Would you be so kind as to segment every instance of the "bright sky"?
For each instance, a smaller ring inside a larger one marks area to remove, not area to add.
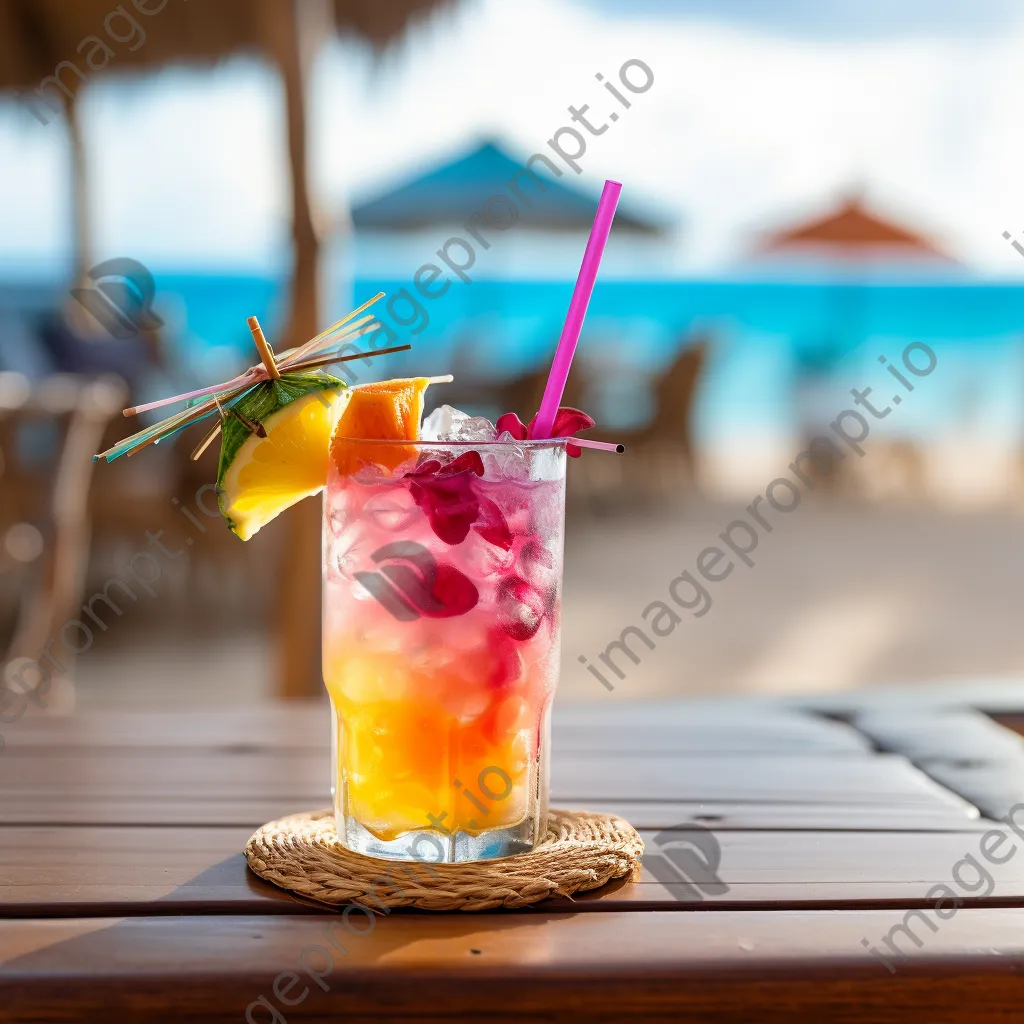
[[[567,105],[590,103],[597,123],[618,106],[593,78],[598,71],[614,82],[623,61],[638,57],[654,70],[655,84],[602,136],[590,138],[581,180],[596,194],[604,177],[617,177],[631,194],[684,220],[676,268],[706,274],[728,266],[750,247],[755,232],[819,209],[845,187],[863,186],[871,203],[931,232],[978,271],[1002,277],[1024,275],[1024,260],[1001,236],[1008,229],[1024,244],[1024,138],[1018,113],[1024,89],[1024,12],[999,0],[935,0],[893,26],[849,21],[851,10],[887,11],[874,0],[830,5],[831,23],[804,0],[766,0],[755,7],[773,17],[751,17],[752,3],[692,1],[674,8],[698,13],[672,17],[658,0],[471,0],[412,33],[407,41],[376,62],[357,44],[332,42],[319,59],[311,95],[316,193],[326,216],[336,220],[350,197],[364,195],[484,134],[502,136],[525,154],[540,150],[559,126],[569,124]],[[252,60],[232,60],[211,71],[173,70],[129,81],[116,74],[116,57],[87,90],[85,110],[99,257],[130,255],[156,267],[267,268],[287,237],[288,205],[281,95],[275,73]],[[11,101],[0,104],[0,265],[4,268],[49,266],[67,255],[69,212],[66,143],[60,122],[42,126]]]

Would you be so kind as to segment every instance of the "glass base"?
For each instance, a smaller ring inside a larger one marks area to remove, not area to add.
[[[345,848],[372,857],[400,861],[418,861],[426,863],[457,863],[504,858],[531,851],[538,844],[539,821],[527,819],[516,825],[492,830],[476,835],[464,832],[446,833],[436,830],[421,830],[406,833],[393,841],[378,839],[358,822],[351,818],[344,820],[338,815],[337,827]]]

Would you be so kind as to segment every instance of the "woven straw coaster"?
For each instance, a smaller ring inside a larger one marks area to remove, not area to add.
[[[545,837],[534,851],[502,859],[456,864],[382,860],[351,852],[339,844],[332,811],[326,809],[286,817],[262,826],[249,840],[244,851],[250,868],[260,877],[284,889],[330,906],[358,903],[369,908],[413,907],[436,911],[471,911],[522,907],[552,896],[564,896],[598,888],[611,880],[632,874],[639,866],[644,843],[632,826],[619,817],[582,811],[550,810]]]

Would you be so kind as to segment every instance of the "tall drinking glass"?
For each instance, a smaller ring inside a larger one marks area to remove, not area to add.
[[[458,862],[504,857],[533,849],[543,833],[549,790],[549,714],[559,670],[565,475],[565,442],[379,442],[335,440],[346,448],[345,465],[370,463],[383,444],[403,445],[387,461],[398,468],[386,474],[376,467],[342,475],[333,464],[324,500],[323,558],[323,671],[333,713],[333,793],[338,835],[346,848],[376,857]]]

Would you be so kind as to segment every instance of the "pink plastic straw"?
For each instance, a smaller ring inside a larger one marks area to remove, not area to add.
[[[229,381],[190,392],[158,400],[123,410],[123,415],[127,417],[136,415],[172,404],[228,390],[242,383],[250,377],[255,383],[268,377],[266,369],[262,366],[251,368],[241,375]]]
[[[622,186],[618,182],[606,180],[584,256],[564,327],[553,360],[533,432],[533,439],[544,439],[550,436],[594,287],[601,260],[609,235]]]
[[[573,437],[566,440],[580,447],[601,451],[606,451],[620,454],[625,451],[625,446],[620,443],[601,442],[595,440]]]

